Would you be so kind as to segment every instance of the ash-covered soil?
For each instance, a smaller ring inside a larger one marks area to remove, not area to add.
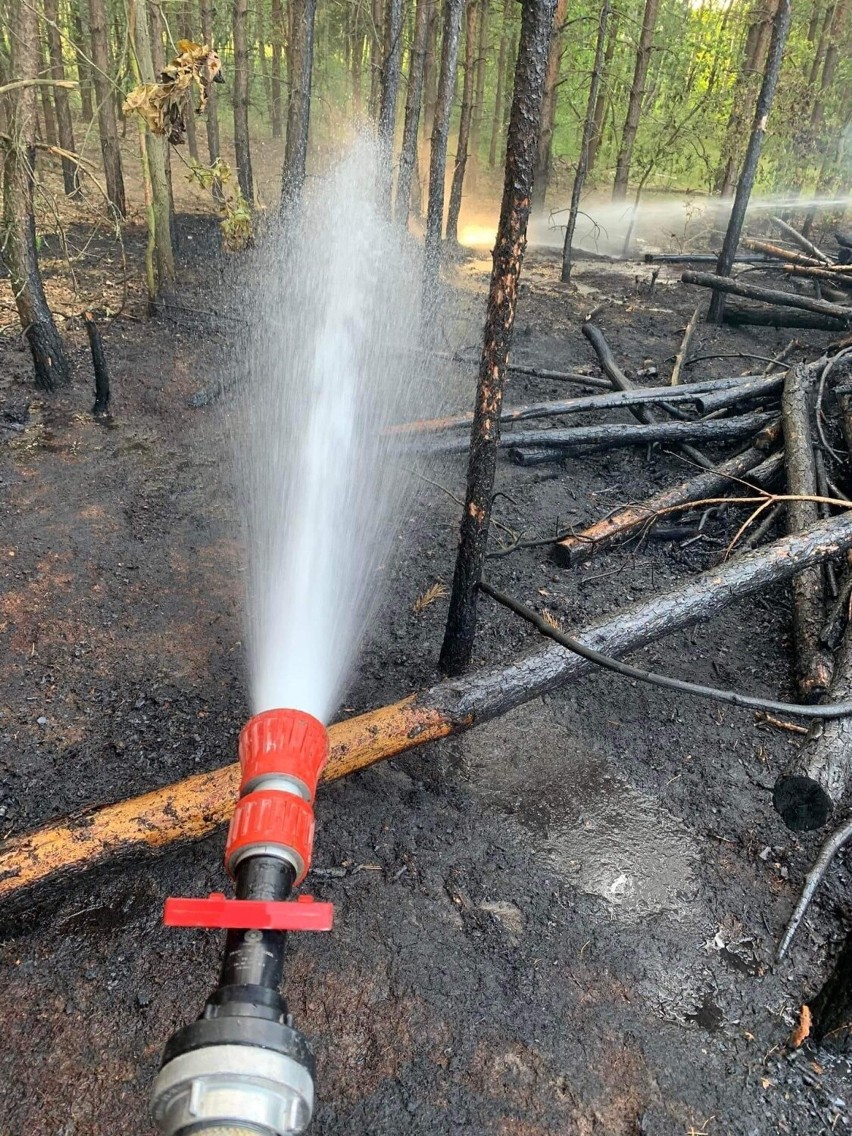
[[[843,931],[850,873],[839,861],[783,966],[772,967],[773,949],[820,839],[789,834],[771,809],[771,785],[797,736],[758,726],[752,714],[596,674],[458,738],[430,746],[321,790],[312,892],[337,904],[334,933],[293,938],[284,982],[291,1008],[317,1052],[319,1104],[313,1132],[354,1136],[460,1133],[524,1136],[740,1136],[842,1132],[851,1127],[848,1062],[787,1041],[801,1004],[819,989]],[[107,425],[92,421],[89,365],[82,328],[66,325],[77,368],[74,389],[54,401],[34,398],[28,353],[8,337],[0,343],[0,580],[0,836],[16,834],[93,803],[125,797],[231,761],[247,709],[241,645],[239,527],[222,469],[225,455],[217,409],[190,407],[189,397],[222,372],[229,324],[195,315],[229,301],[212,286],[207,222],[186,221],[200,256],[174,318],[147,321],[133,304],[105,335],[114,381],[114,417]],[[4,932],[0,1128],[3,1136],[108,1136],[151,1133],[146,1099],[166,1038],[198,1013],[217,976],[220,935],[162,928],[162,899],[224,888],[221,832],[211,839],[77,882]],[[583,263],[571,288],[560,286],[554,257],[532,251],[524,274],[513,360],[553,369],[597,368],[579,321],[605,299],[613,302],[596,318],[628,373],[656,364],[664,382],[698,296],[665,267],[649,293],[650,269]],[[434,681],[447,599],[413,610],[430,585],[451,580],[465,460],[445,458],[404,528],[381,608],[341,713],[362,712]],[[570,571],[555,567],[545,544],[489,560],[489,576],[498,586],[551,612],[569,630],[717,563],[742,517],[732,509],[689,544],[637,541]],[[494,548],[518,534],[528,541],[593,519],[690,472],[674,454],[619,451],[529,471],[500,462]],[[790,698],[790,594],[780,586],[636,656],[654,670]],[[444,329],[451,347],[477,344],[489,263],[472,257],[460,263]],[[505,661],[538,644],[536,632],[483,599],[476,662]],[[694,351],[778,354],[789,335],[702,327]],[[565,384],[512,376],[509,402],[565,395]],[[738,373],[749,361],[721,358],[688,369],[697,378]],[[801,353],[812,358],[827,337],[803,332]]]

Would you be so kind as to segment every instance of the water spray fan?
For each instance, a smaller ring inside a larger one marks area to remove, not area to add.
[[[314,832],[313,804],[318,778],[328,756],[328,737],[322,722],[301,711],[276,708],[250,718],[240,735],[241,786],[226,845],[225,866],[235,885],[235,899],[216,892],[205,899],[168,898],[163,919],[170,926],[228,929],[219,984],[196,1021],[178,1031],[168,1042],[152,1094],[152,1114],[162,1136],[287,1136],[305,1131],[311,1120],[314,1098],[314,1058],[304,1037],[296,1030],[279,987],[282,980],[286,931],[330,931],[333,917],[332,904],[315,902],[309,895],[289,900],[290,892],[304,880],[310,866]]]

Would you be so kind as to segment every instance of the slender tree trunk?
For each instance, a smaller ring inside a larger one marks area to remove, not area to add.
[[[615,11],[609,21],[609,31],[601,73],[601,81],[599,85],[593,116],[593,126],[589,147],[586,176],[591,174],[595,166],[603,138],[605,114],[607,97],[607,87],[612,70],[612,63],[617,42],[619,18]]]
[[[156,299],[169,296],[175,285],[176,275],[172,236],[172,211],[166,167],[165,139],[146,129],[144,133],[144,149],[148,173],[151,202],[149,217],[153,222],[153,254],[156,273]],[[155,83],[155,77],[150,28],[146,0],[128,0],[128,16],[141,83]]]
[[[411,198],[412,178],[416,170],[418,129],[424,82],[424,67],[431,0],[416,0],[415,27],[410,59],[402,145],[400,154],[396,196],[395,217],[397,222],[403,226],[407,224]]]
[[[516,311],[519,278],[523,262],[538,135],[540,127],[548,51],[557,0],[526,0],[522,8],[522,22],[507,150],[504,191],[496,242],[471,436],[466,495],[447,624],[440,659],[441,669],[456,676],[470,664],[475,636],[478,588],[485,556],[492,505],[505,373]]]
[[[489,0],[480,0],[479,33],[476,64],[475,63],[476,81],[469,151],[473,161],[472,175],[475,180],[480,168],[480,142],[484,112],[484,95],[488,53]]]
[[[50,78],[61,83],[65,78],[61,35],[58,23],[58,0],[44,0],[43,6],[50,61]],[[58,85],[53,88],[59,147],[71,155],[76,155],[76,150],[68,89]],[[74,157],[61,157],[64,189],[66,196],[75,196],[80,188],[78,163]]]
[[[187,130],[187,146],[191,160],[198,163],[199,158],[196,117],[196,92],[194,88],[190,88],[186,97],[185,118]],[[192,41],[196,41],[198,37],[198,29],[194,28],[193,0],[184,0],[181,8],[180,25],[180,37]]]
[[[716,275],[729,276],[739,242],[766,132],[767,121],[772,105],[783,58],[791,17],[791,0],[780,0],[777,14],[774,21],[771,41],[763,81],[756,105],[753,125],[723,245],[716,268]],[[724,313],[724,294],[720,291],[714,291],[708,311],[708,321],[721,324]]]
[[[110,54],[105,0],[89,0],[89,24],[91,40],[92,79],[96,97],[100,140],[107,196],[110,203],[120,216],[126,216],[126,204],[115,108],[111,79],[113,69]]]
[[[504,97],[504,90],[506,83],[507,62],[509,42],[509,29],[510,7],[512,0],[504,0],[504,4],[497,66],[495,95],[491,136],[489,150],[489,168],[494,170],[497,160],[498,146],[502,146],[503,130],[505,124]]]
[[[600,12],[595,54],[580,152],[572,190],[572,196],[564,242],[561,278],[563,283],[569,282],[572,264],[571,253],[580,200],[588,168],[590,150],[595,130],[595,118],[603,73],[605,47],[607,36],[607,28],[610,12],[610,0],[604,0]]]
[[[310,116],[314,28],[317,0],[290,0],[291,34],[288,57],[288,75],[290,86],[284,165],[282,179],[282,203],[286,205],[298,203],[305,182]]]
[[[371,118],[377,119],[379,114],[383,55],[383,36],[382,32],[384,25],[383,15],[384,11],[383,0],[372,0],[371,6],[372,24],[371,30],[370,49],[371,83],[368,110]]]
[[[381,159],[381,177],[383,184],[380,190],[381,200],[390,214],[392,201],[392,188],[393,150],[395,133],[397,100],[401,71],[403,22],[402,17],[402,0],[387,0],[385,8],[384,49],[378,122],[378,133],[382,150]]]
[[[446,239],[454,244],[458,244],[458,224],[461,206],[464,180],[466,171],[473,105],[478,20],[479,12],[478,0],[466,0],[466,15],[464,77],[459,131],[446,227]]]
[[[562,55],[562,33],[568,6],[567,0],[558,0],[549,49],[542,114],[542,120],[537,150],[532,202],[532,210],[537,213],[543,212],[549,185],[552,163],[552,147],[558,96],[560,67]]]
[[[849,0],[837,0],[832,21],[829,40],[824,59],[818,94],[811,113],[811,125],[815,141],[819,142],[819,134],[823,127],[826,97],[833,85],[839,59],[841,40],[846,27],[849,14]]]
[[[147,14],[154,76],[159,79],[166,65],[165,41],[166,37],[166,23],[162,8],[162,0],[136,0],[145,4]],[[163,151],[168,199],[168,211],[171,247],[174,252],[179,249],[179,237],[177,229],[172,174],[172,147],[168,139],[163,147]],[[119,14],[114,12],[114,38],[116,46],[120,45],[122,32],[119,23]],[[121,99],[119,99],[119,110],[121,110]]]
[[[282,0],[271,0],[271,113],[272,135],[273,139],[280,139],[282,135],[282,101],[281,97],[282,79],[282,53],[284,38],[284,17]]]
[[[17,310],[33,359],[36,386],[47,393],[70,382],[68,360],[45,296],[38,263],[33,203],[37,105],[37,87],[28,86],[9,93],[4,100],[9,121],[9,137],[0,140],[0,156],[2,160],[2,231],[0,235],[0,253],[8,271]],[[41,51],[36,10],[31,3],[12,4],[10,35],[11,52],[10,73],[18,80],[36,79],[41,68]]]
[[[424,100],[423,131],[424,141],[430,137],[433,126],[437,96],[438,68],[438,59],[437,54],[440,11],[438,0],[427,0],[428,13],[427,17],[428,23],[426,49],[424,64]]]
[[[44,126],[44,141],[50,146],[58,146],[58,140],[56,116],[53,98],[53,88],[47,84],[43,84],[39,88]],[[49,59],[44,58],[40,47],[40,62],[39,77],[43,79],[50,77],[50,68]]]
[[[249,101],[248,0],[233,0],[232,25],[234,50],[233,100],[234,143],[238,182],[243,196],[251,204],[254,198],[250,150],[248,111]]]
[[[424,276],[424,295],[426,308],[433,302],[440,269],[448,138],[455,88],[463,0],[445,0],[440,73],[431,140],[430,164],[425,241]]]
[[[209,161],[212,166],[220,158],[220,149],[218,111],[218,96],[216,90],[217,84],[211,83],[208,87],[208,96],[205,116]],[[200,0],[200,14],[202,35],[204,43],[209,46],[213,47],[213,25],[212,0]],[[213,197],[218,201],[222,200],[222,192],[221,183],[215,178],[212,188]]]
[[[271,123],[272,109],[271,79],[268,60],[266,54],[266,32],[263,11],[263,3],[258,2],[255,11],[255,38],[260,68],[261,80],[268,109]]]
[[[618,154],[612,197],[614,201],[623,201],[627,193],[632,155],[641,115],[646,89],[646,82],[660,0],[645,0],[643,19],[637,53],[633,80],[628,101],[628,109]]]
[[[70,30],[75,50],[75,61],[78,78],[81,107],[81,114],[84,122],[89,123],[93,118],[92,82],[91,69],[86,57],[89,55],[88,41],[84,31],[79,0],[72,0],[70,7]]]

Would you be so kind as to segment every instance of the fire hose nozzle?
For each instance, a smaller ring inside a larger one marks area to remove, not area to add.
[[[286,930],[330,930],[333,908],[302,895],[296,902],[285,902],[293,887],[304,879],[310,865],[314,832],[313,802],[318,780],[329,751],[325,726],[305,712],[285,709],[264,712],[249,720],[240,736],[241,787],[226,846],[225,864],[237,887],[235,900],[216,893],[203,900],[168,899],[164,918],[169,925],[229,928],[219,986],[211,995],[200,1018],[177,1032],[169,1041],[153,1088],[151,1110],[162,1136],[296,1136],[310,1125],[314,1098],[314,1062],[308,1043],[295,1028],[280,990]]]

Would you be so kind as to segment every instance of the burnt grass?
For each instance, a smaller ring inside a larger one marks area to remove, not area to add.
[[[317,1050],[319,1102],[313,1132],[328,1134],[456,1133],[680,1136],[847,1131],[850,1084],[847,1059],[788,1041],[802,1004],[818,990],[843,936],[850,873],[841,857],[783,966],[772,966],[773,949],[820,840],[787,832],[771,807],[771,786],[797,735],[759,725],[752,714],[595,674],[462,737],[435,744],[321,790],[312,892],[337,904],[334,933],[293,939],[284,980],[292,1010]],[[96,422],[84,327],[71,319],[63,327],[76,370],[72,390],[52,400],[34,396],[28,352],[9,334],[0,339],[0,573],[0,835],[17,834],[93,803],[120,799],[230,761],[247,708],[241,646],[239,527],[222,469],[225,457],[217,409],[191,407],[189,398],[227,368],[228,322],[212,316],[229,302],[208,221],[187,217],[182,308],[150,320],[138,295],[103,333],[113,379],[113,418]],[[4,927],[0,1131],[5,1136],[94,1136],[151,1132],[146,1100],[165,1039],[198,1013],[217,975],[220,935],[162,928],[162,899],[224,889],[222,832],[200,843],[79,880]],[[664,267],[651,293],[649,268],[582,263],[573,288],[561,287],[552,255],[532,250],[523,276],[513,359],[551,369],[598,368],[578,326],[584,314],[608,297],[598,322],[629,374],[655,364],[664,382],[698,294]],[[404,527],[381,607],[340,713],[371,709],[435,681],[447,597],[415,612],[416,598],[452,574],[459,506],[431,485]],[[718,561],[743,516],[730,509],[691,543],[638,540],[572,571],[556,568],[543,545],[489,560],[489,578],[573,628],[668,586]],[[618,451],[531,470],[500,462],[494,545],[585,523],[690,472],[673,454]],[[791,698],[790,593],[780,586],[638,655],[644,665],[699,681]],[[488,262],[471,257],[460,263],[444,329],[448,344],[476,347],[483,314]],[[483,599],[476,663],[504,661],[538,644],[535,631]],[[783,331],[701,328],[694,351],[776,354],[790,338]],[[512,376],[509,402],[564,396],[565,384]],[[445,490],[462,492],[465,460],[452,456],[434,471]],[[695,378],[735,374],[749,362],[733,358],[689,367]],[[823,350],[827,335],[801,333],[803,358]]]

